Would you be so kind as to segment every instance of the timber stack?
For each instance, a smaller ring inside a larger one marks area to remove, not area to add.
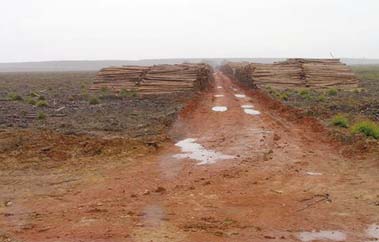
[[[307,87],[316,89],[333,87],[343,89],[352,89],[358,86],[359,81],[350,68],[346,64],[341,63],[339,59],[299,59],[297,58],[271,64],[247,63],[228,63],[223,68],[228,75],[232,75],[235,79],[253,86],[269,86],[277,88],[303,88]]]
[[[139,94],[163,94],[190,91],[197,91],[206,89],[209,86],[213,79],[213,70],[208,64],[178,64],[176,65],[135,66],[110,67],[102,69],[98,72],[94,83],[90,88],[90,90],[99,90],[105,88],[114,92],[119,92],[122,90],[135,92]]]

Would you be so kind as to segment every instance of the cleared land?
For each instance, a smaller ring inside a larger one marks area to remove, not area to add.
[[[2,114],[21,114],[21,106],[29,113],[37,114],[41,110],[48,115],[43,119],[34,118],[24,122],[29,126],[21,129],[6,118],[0,133],[1,160],[0,179],[0,241],[150,241],[305,241],[335,238],[344,241],[374,241],[378,239],[377,226],[379,220],[378,165],[377,154],[352,145],[336,142],[322,123],[300,110],[289,107],[281,101],[274,100],[263,91],[245,87],[217,71],[214,85],[203,93],[177,96],[172,101],[170,96],[141,99],[133,93],[120,96],[116,93],[106,94],[100,90],[95,95],[99,102],[90,104],[90,96],[80,93],[88,88],[93,73],[70,79],[62,76],[46,82],[40,76],[34,84],[25,85],[25,78],[5,79],[1,82],[7,89],[7,93],[3,92]],[[75,116],[62,116],[61,125],[71,120],[75,124],[66,129],[48,123],[56,109],[71,103],[80,107]],[[109,127],[109,113],[117,117],[126,128],[108,131],[103,127]],[[38,92],[32,97],[38,101],[47,101],[52,107],[39,107],[24,102],[29,92]],[[89,127],[85,115],[90,115],[97,128]],[[174,110],[173,115],[154,120],[169,110]],[[9,92],[18,93],[22,98],[9,99]],[[137,111],[134,115],[130,115],[130,107]],[[145,134],[156,138],[144,140]],[[70,98],[76,92],[78,97]],[[42,94],[45,100],[39,100]],[[123,117],[132,117],[131,121]]]

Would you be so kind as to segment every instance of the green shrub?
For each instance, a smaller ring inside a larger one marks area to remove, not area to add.
[[[303,89],[299,91],[299,95],[304,96],[310,95],[309,94],[309,90],[305,89]]]
[[[366,120],[368,121],[363,121],[356,123],[352,126],[351,130],[353,134],[360,133],[364,134],[368,137],[372,137],[376,139],[379,139],[379,124],[376,123],[372,121]]]
[[[329,96],[336,96],[338,92],[337,93],[337,89],[333,88],[331,89],[329,89],[327,93],[328,93]]]
[[[99,99],[96,97],[91,97],[89,100],[89,104],[92,105],[96,105],[100,103]]]
[[[327,99],[326,98],[324,95],[319,95],[318,97],[318,101],[323,102]]]
[[[40,100],[36,102],[36,106],[39,107],[47,107],[48,105],[48,103],[44,100]]]
[[[39,98],[37,99],[42,101],[47,99],[45,97],[41,95],[42,96],[37,97]]]
[[[40,95],[35,92],[32,92],[28,95],[31,97],[39,97]]]
[[[35,100],[31,97],[27,97],[26,102],[31,105],[36,105],[36,100]]]
[[[42,120],[44,120],[46,118],[46,114],[42,112],[38,112],[37,117],[37,119]]]
[[[13,93],[9,93],[8,96],[8,98],[13,101],[22,101],[23,99],[19,94],[15,93],[11,92]]]
[[[335,115],[331,120],[331,124],[335,126],[346,128],[350,125],[349,124],[348,120],[344,115],[338,114],[339,115]]]
[[[279,96],[280,99],[286,101],[289,99],[289,95],[286,93],[281,93]]]

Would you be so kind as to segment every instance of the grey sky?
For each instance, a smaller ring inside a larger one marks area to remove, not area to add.
[[[328,57],[331,51],[336,57],[379,58],[379,13],[379,0],[219,0],[37,0],[0,0],[1,5],[0,24],[0,62],[57,60],[128,59],[157,58],[196,57]]]

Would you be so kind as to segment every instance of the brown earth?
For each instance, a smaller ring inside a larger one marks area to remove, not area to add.
[[[314,119],[304,118],[298,113],[270,99],[259,91],[245,90],[220,73],[216,73],[216,86],[191,103],[174,124],[170,132],[172,138],[176,141],[194,137],[205,148],[235,157],[219,161],[213,164],[199,165],[197,160],[173,158],[182,151],[172,143],[168,143],[157,152],[146,154],[147,150],[141,150],[132,156],[121,153],[115,155],[84,159],[92,164],[83,169],[70,165],[53,169],[22,169],[13,171],[1,170],[0,183],[1,204],[0,209],[0,240],[9,241],[215,241],[299,241],[299,233],[304,231],[329,230],[345,232],[347,241],[373,241],[365,231],[371,225],[379,222],[379,163],[376,157],[361,159],[344,156],[346,148],[331,141],[326,130]],[[246,114],[240,106],[251,103],[262,115],[253,116]],[[212,106],[228,106],[228,112],[212,112]],[[247,98],[236,98],[235,93],[245,93]],[[221,93],[224,97],[213,97]]]

